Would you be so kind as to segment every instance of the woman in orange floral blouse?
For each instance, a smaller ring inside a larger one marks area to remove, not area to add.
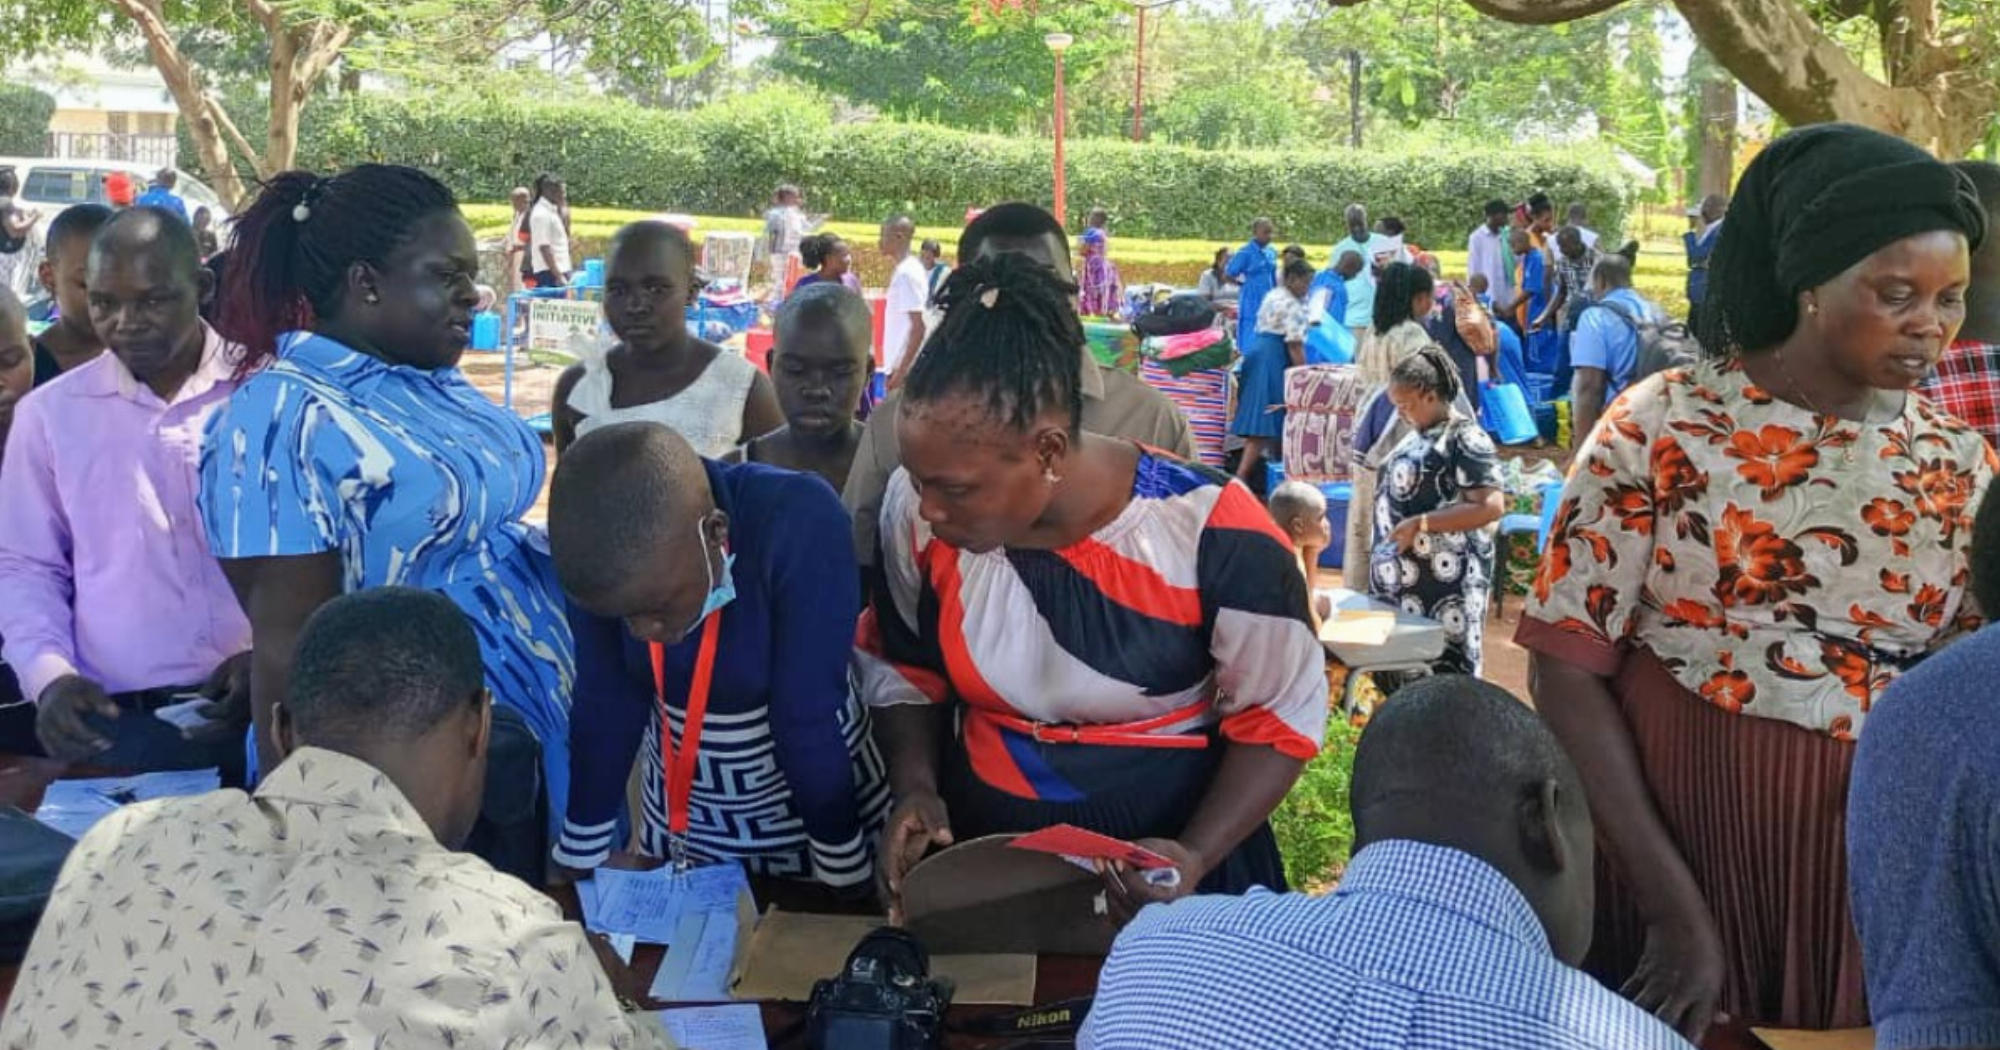
[[[1578,763],[1598,821],[1603,874],[1594,971],[1625,980],[1624,991],[1695,1040],[1719,1010],[1752,1024],[1823,1029],[1867,1024],[1859,956],[1847,907],[1843,817],[1853,746],[1873,701],[1894,677],[1980,622],[1965,592],[1971,513],[1995,468],[1978,434],[1909,393],[1947,346],[1963,319],[1969,248],[1984,236],[1985,214],[1961,176],[1909,144],[1845,124],[1798,130],[1771,145],[1746,172],[1713,262],[1702,336],[1710,361],[1642,381],[1611,407],[1577,457],[1517,640],[1532,651],[1535,702]]]

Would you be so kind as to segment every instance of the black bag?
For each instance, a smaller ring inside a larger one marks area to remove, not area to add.
[[[1142,337],[1152,337],[1185,334],[1198,331],[1213,326],[1217,311],[1205,298],[1191,291],[1174,294],[1164,303],[1142,315],[1134,321],[1133,328]]]
[[[1670,321],[1663,323],[1636,317],[1619,303],[1604,301],[1593,305],[1610,311],[1634,331],[1638,341],[1635,370],[1632,382],[1636,383],[1657,372],[1674,369],[1695,367],[1701,361],[1702,349],[1686,324]]]
[[[0,807],[0,964],[18,963],[25,955],[74,841],[14,807]]]

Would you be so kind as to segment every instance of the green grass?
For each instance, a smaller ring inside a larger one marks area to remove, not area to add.
[[[1112,255],[1126,284],[1159,283],[1193,286],[1221,243],[1198,239],[1144,239],[1113,234]],[[1639,292],[1677,316],[1684,316],[1687,305],[1684,292],[1686,269],[1676,231],[1669,228],[1670,217],[1656,215],[1644,220],[1635,213],[1634,220],[1645,238],[1633,281]],[[586,257],[601,255],[605,243],[621,225],[661,214],[608,208],[575,208],[572,213],[572,233],[581,242]],[[856,270],[869,287],[886,287],[891,269],[874,247],[879,229],[874,224],[835,221],[824,227],[853,244]],[[467,204],[461,208],[480,239],[504,237],[512,212],[507,204]],[[707,233],[722,231],[762,234],[762,218],[698,216],[695,237],[698,243]],[[1463,250],[1433,249],[1447,277],[1463,277],[1468,256]],[[1311,260],[1322,265],[1328,244],[1306,244]],[[957,232],[923,229],[919,236],[940,236],[950,250]]]
[[[1309,763],[1298,782],[1270,818],[1285,865],[1287,880],[1294,890],[1317,891],[1332,888],[1344,870],[1353,846],[1354,830],[1348,803],[1355,750],[1360,731],[1340,717],[1336,708],[1320,755]]]

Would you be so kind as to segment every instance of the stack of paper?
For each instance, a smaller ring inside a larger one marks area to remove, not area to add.
[[[587,928],[607,935],[613,946],[628,962],[633,941],[664,945],[669,948],[648,995],[653,999],[670,1002],[712,1002],[729,1000],[729,976],[736,958],[739,928],[755,915],[748,896],[748,881],[741,866],[731,864],[701,867],[677,874],[667,867],[644,872],[599,868],[591,881],[578,884],[579,899]]]
[[[195,795],[217,790],[220,786],[219,770],[211,768],[200,770],[159,772],[116,778],[56,781],[49,786],[35,814],[37,821],[79,840],[94,824],[124,804],[171,797]]]

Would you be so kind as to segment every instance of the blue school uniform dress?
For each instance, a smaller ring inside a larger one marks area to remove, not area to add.
[[[318,335],[302,332],[285,335],[276,361],[243,384],[211,422],[202,454],[200,507],[213,554],[221,560],[340,553],[344,592],[397,584],[435,591],[464,610],[478,637],[488,688],[496,702],[522,715],[541,745],[552,815],[562,812],[569,780],[569,713],[574,649],[544,535],[522,522],[541,491],[547,464],[540,439],[523,421],[482,394],[455,367],[426,370],[386,362]]]
[[[1267,245],[1260,245],[1253,240],[1245,244],[1226,264],[1225,274],[1240,282],[1237,346],[1246,349],[1255,335],[1258,312],[1265,297],[1277,286],[1277,252]]]
[[[1546,311],[1552,298],[1554,281],[1547,271],[1545,254],[1539,250],[1531,250],[1522,259],[1522,288],[1529,292],[1528,319],[1531,323]],[[1561,350],[1561,324],[1559,318],[1553,318],[1541,330],[1526,336],[1525,354],[1529,371],[1552,375],[1558,369]]]
[[[729,465],[703,461],[716,504],[727,516],[735,598],[719,610],[708,702],[696,740],[696,766],[686,804],[688,856],[698,862],[740,861],[757,873],[848,887],[872,876],[871,847],[889,803],[888,783],[848,677],[861,594],[848,514],[822,478],[758,464]],[[555,859],[568,867],[592,868],[619,847],[618,821],[635,755],[641,755],[641,848],[650,855],[668,857],[670,823],[661,732],[664,717],[677,757],[688,737],[687,717],[703,630],[664,650],[658,690],[650,645],[633,638],[623,622],[570,608],[577,645],[578,682],[572,739],[575,752],[569,808]]]

